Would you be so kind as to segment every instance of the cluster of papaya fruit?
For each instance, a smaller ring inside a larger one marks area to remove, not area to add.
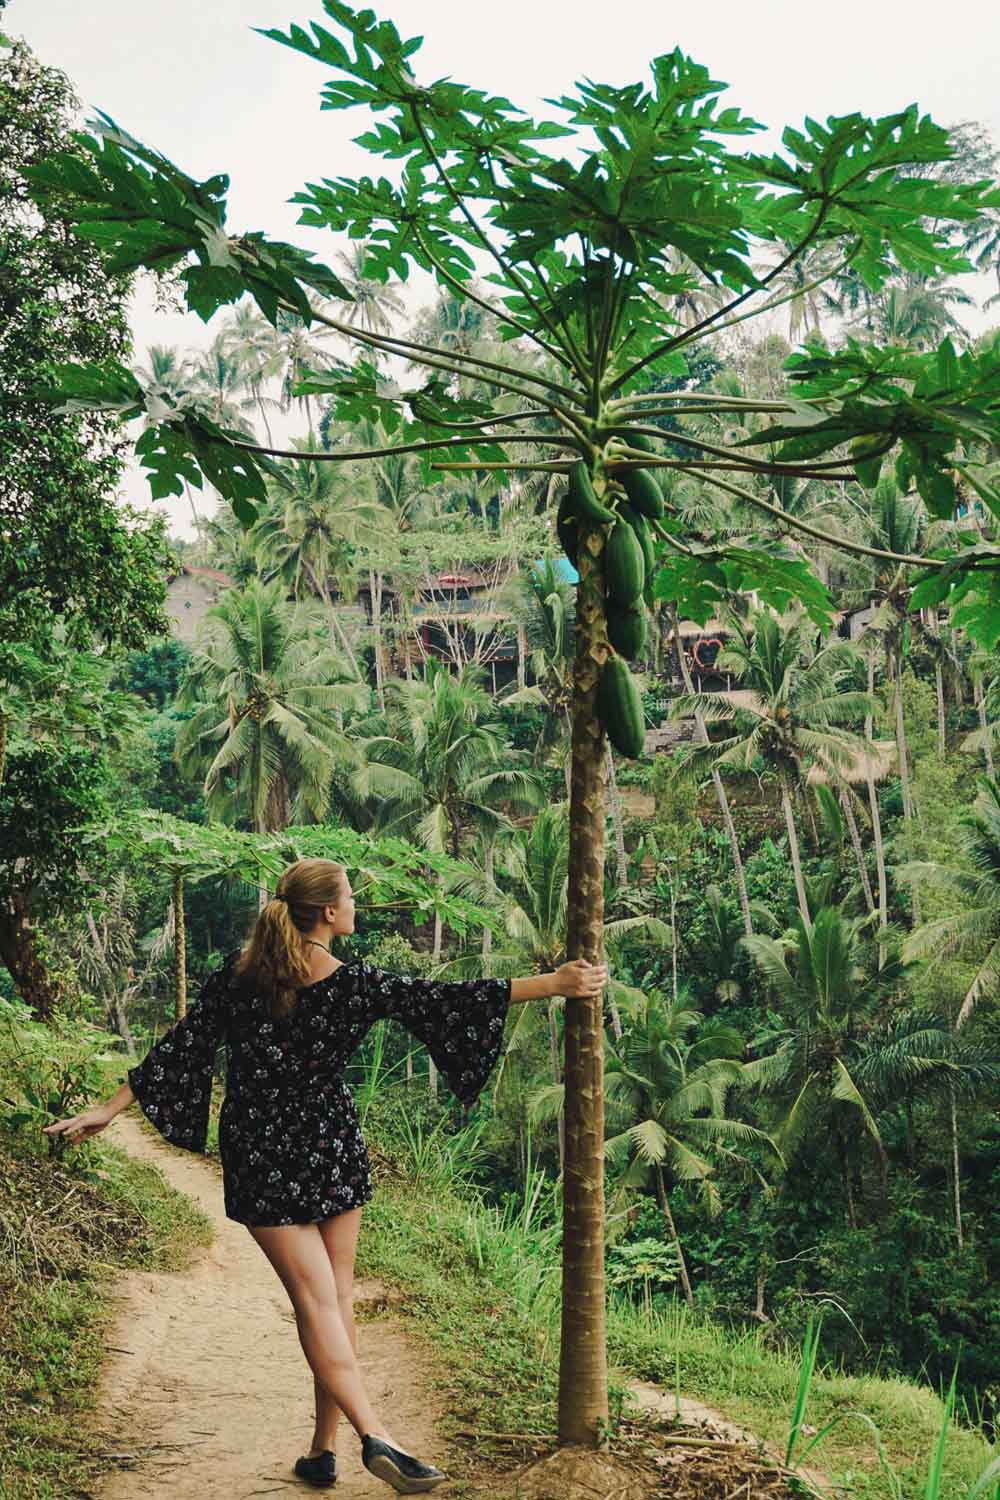
[[[596,497],[586,464],[579,460],[570,471],[568,487],[557,513],[557,530],[563,549],[575,568],[578,564],[580,524],[595,522],[608,527],[602,557],[608,640],[612,648],[602,670],[597,699],[598,717],[612,744],[624,755],[634,758],[642,754],[645,730],[644,717],[638,689],[626,663],[641,656],[647,641],[646,607],[650,604],[655,549],[650,523],[661,520],[664,510],[663,496],[655,471],[635,466],[621,470],[621,484],[626,494],[613,509]],[[656,451],[644,434],[622,432],[628,446],[649,453]]]

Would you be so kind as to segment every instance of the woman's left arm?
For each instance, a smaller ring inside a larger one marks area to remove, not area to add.
[[[598,994],[606,981],[608,973],[606,965],[593,965],[581,959],[563,964],[558,970],[539,976],[512,979],[510,998],[511,1004],[563,995],[568,998],[585,998]]]

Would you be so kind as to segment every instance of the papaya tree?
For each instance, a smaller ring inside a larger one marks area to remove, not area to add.
[[[316,463],[419,454],[426,473],[541,474],[558,513],[558,533],[579,574],[571,724],[571,808],[567,956],[599,961],[603,920],[605,734],[624,755],[643,753],[643,715],[627,661],[642,651],[646,607],[669,600],[683,618],[706,621],[724,593],[750,590],[780,610],[796,596],[820,628],[829,621],[829,598],[805,561],[774,536],[690,533],[663,494],[657,472],[674,468],[742,501],[747,513],[838,550],[882,554],[774,505],[766,480],[853,480],[873,486],[885,464],[939,516],[953,508],[956,471],[1000,508],[990,476],[966,460],[966,447],[1000,440],[1000,359],[995,351],[883,349],[853,338],[834,351],[815,340],[788,360],[789,395],[768,400],[691,390],[686,361],[702,342],[802,295],[783,275],[809,255],[817,287],[849,270],[874,292],[899,271],[941,276],[968,269],[956,233],[1000,201],[991,183],[954,184],[926,174],[953,153],[947,133],[912,107],[877,120],[855,113],[786,130],[781,151],[763,155],[743,148],[760,124],[719,100],[724,86],[677,49],[652,59],[645,81],[618,87],[587,80],[550,103],[554,114],[537,120],[508,100],[448,78],[423,84],[412,71],[420,43],[368,11],[325,0],[326,23],[263,34],[326,69],[322,106],[369,112],[360,145],[390,164],[387,175],[323,178],[296,194],[301,223],[366,241],[366,276],[385,284],[418,268],[488,313],[507,344],[489,351],[395,334],[354,322],[350,290],[311,254],[260,233],[228,230],[225,174],[198,181],[106,117],[28,174],[39,203],[55,202],[80,236],[102,247],[113,270],[170,269],[190,308],[204,318],[249,294],[271,324],[290,317],[340,333],[358,352],[355,363],[301,378],[297,393],[326,399],[338,424],[378,419],[387,444],[313,452]],[[561,1441],[598,1445],[608,1417],[604,1316],[602,1006],[597,998],[566,1007],[566,1126],[559,1434]],[[52,401],[146,420],[136,448],[160,499],[209,480],[248,526],[255,520],[273,459],[306,456],[258,444],[198,411],[153,401],[121,361],[56,366],[39,388]],[[955,597],[986,647],[1000,637],[1000,576],[996,549],[981,540],[944,558],[900,558],[917,566],[916,605]],[[760,428],[735,424],[716,440],[703,417],[738,410],[764,418]],[[408,388],[385,375],[388,355],[421,373]]]

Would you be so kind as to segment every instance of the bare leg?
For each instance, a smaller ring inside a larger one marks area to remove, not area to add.
[[[364,1389],[355,1354],[341,1317],[332,1267],[316,1224],[297,1224],[285,1226],[247,1226],[284,1285],[294,1309],[300,1342],[315,1378],[344,1413],[360,1437],[369,1432],[393,1442],[379,1420]]]
[[[353,1292],[355,1257],[362,1212],[360,1207],[322,1221],[317,1225],[333,1271],[336,1284],[338,1305],[344,1327],[356,1357],[358,1353],[357,1333],[353,1312]],[[318,1378],[314,1374],[315,1425],[309,1456],[314,1456],[324,1451],[336,1451],[337,1426],[341,1415],[341,1407],[325,1390]]]

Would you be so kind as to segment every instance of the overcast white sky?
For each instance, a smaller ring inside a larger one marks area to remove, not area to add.
[[[841,0],[834,6],[791,0],[714,0],[713,4],[671,0],[505,0],[492,6],[467,0],[387,0],[373,7],[407,35],[425,35],[414,69],[425,80],[445,75],[497,92],[540,114],[544,97],[558,95],[583,76],[618,84],[642,78],[647,59],[678,45],[731,86],[726,99],[777,130],[810,114],[887,113],[915,102],[944,126],[975,118],[1000,137],[1000,11],[996,0]],[[260,230],[316,250],[323,259],[332,260],[333,237],[297,227],[297,209],[286,201],[305,182],[379,167],[351,141],[368,123],[365,111],[319,112],[318,95],[328,70],[251,30],[323,18],[320,0],[171,0],[167,5],[111,0],[12,0],[2,15],[3,30],[24,36],[43,61],[66,71],[86,105],[97,107],[199,178],[224,169],[231,174],[230,228]],[[219,315],[207,328],[196,318],[164,317],[142,297],[133,312],[137,357],[152,342],[202,346],[212,338]],[[127,496],[138,504],[149,499],[144,480],[135,474],[127,484]],[[180,535],[190,530],[180,502],[171,502]]]

